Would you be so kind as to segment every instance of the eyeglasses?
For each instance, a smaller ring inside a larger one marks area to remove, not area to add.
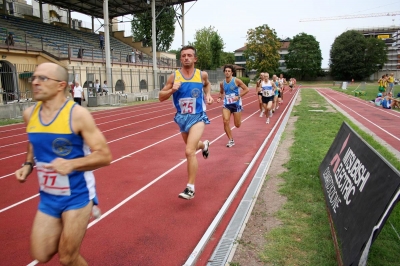
[[[63,81],[59,80],[47,77],[47,76],[40,75],[38,76],[31,76],[30,82],[32,82],[37,79],[41,82],[46,82],[48,80],[53,80],[58,82],[62,82]]]

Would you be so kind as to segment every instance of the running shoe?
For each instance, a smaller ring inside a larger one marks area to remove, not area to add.
[[[271,119],[267,118],[266,123],[267,124],[269,124],[270,120]]]
[[[261,111],[259,117],[263,117],[264,113],[265,112]]]
[[[208,158],[209,154],[209,150],[210,142],[207,140],[206,140],[203,142],[205,147],[202,151],[203,158],[206,159]]]
[[[178,197],[181,198],[189,200],[194,198],[195,192],[188,187],[186,187],[184,191],[181,193],[180,193]]]
[[[235,145],[235,143],[233,139],[231,139],[231,141],[230,139],[226,145],[226,147],[230,148],[231,147]]]

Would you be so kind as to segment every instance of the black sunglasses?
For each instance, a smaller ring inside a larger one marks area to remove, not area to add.
[[[48,80],[53,80],[58,82],[62,82],[63,81],[59,80],[47,77],[47,76],[40,75],[38,76],[32,76],[31,75],[30,82],[32,82],[37,79],[41,82],[46,82]]]

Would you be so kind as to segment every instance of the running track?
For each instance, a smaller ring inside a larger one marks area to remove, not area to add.
[[[90,224],[81,249],[81,253],[91,265],[183,265],[242,175],[290,100],[295,94],[285,93],[285,101],[273,117],[269,125],[265,124],[265,117],[259,118],[258,104],[254,89],[243,99],[245,110],[242,115],[242,128],[232,130],[236,145],[232,148],[226,148],[227,138],[223,130],[221,104],[215,103],[207,107],[207,114],[212,123],[206,127],[203,139],[211,140],[210,155],[206,161],[198,153],[199,167],[196,183],[196,197],[190,201],[179,199],[178,194],[185,188],[187,180],[186,165],[183,142],[177,126],[173,121],[174,111],[171,101],[152,103],[96,112],[92,113],[96,123],[107,139],[113,155],[113,161],[111,165],[95,171],[97,189],[103,216]],[[0,160],[2,164],[0,171],[0,217],[1,227],[0,238],[2,245],[0,252],[0,265],[29,265],[32,261],[29,252],[29,239],[32,222],[38,205],[38,186],[35,171],[23,185],[16,181],[13,173],[25,159],[27,142],[24,126],[20,124],[0,128]],[[229,219],[250,181],[249,177],[225,216]],[[59,265],[57,254],[48,265]],[[229,222],[222,220],[221,226]],[[216,241],[209,242],[216,246]]]
[[[328,100],[351,116],[355,120],[370,131],[372,133],[390,146],[390,150],[396,155],[400,154],[400,112],[390,110],[375,106],[374,104],[363,100],[362,99],[329,89],[317,89],[318,92]]]
[[[174,110],[170,101],[120,108],[92,113],[93,117],[109,143],[113,156],[113,163],[109,166],[95,171],[98,193],[103,214],[102,219],[91,222],[80,251],[91,265],[182,265],[187,259],[252,159],[268,134],[295,94],[285,93],[285,101],[271,119],[271,124],[265,124],[265,118],[259,118],[258,103],[253,89],[243,100],[245,110],[242,116],[242,128],[232,130],[237,145],[229,149],[225,147],[227,139],[223,130],[220,104],[215,103],[208,107],[207,113],[211,121],[202,137],[211,141],[210,156],[206,161],[198,153],[199,169],[196,184],[196,197],[190,201],[178,199],[177,195],[184,189],[187,181],[184,145],[177,127],[173,121]],[[38,187],[34,172],[26,183],[20,184],[16,181],[13,173],[24,160],[27,143],[23,125],[0,127],[0,160],[2,164],[0,171],[0,239],[2,246],[0,253],[0,265],[26,265],[32,262],[29,253],[29,237],[31,226],[38,202],[37,192]],[[250,181],[251,173],[205,248],[197,265],[205,265]],[[340,97],[348,97],[330,90],[317,90],[331,100]],[[383,129],[398,137],[394,145],[399,151],[400,143],[398,133],[393,133],[394,129],[387,128]],[[48,265],[59,265],[56,255]]]

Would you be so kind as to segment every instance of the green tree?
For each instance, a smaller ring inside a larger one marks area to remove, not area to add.
[[[255,69],[259,72],[263,72],[274,73],[278,68],[278,63],[280,58],[279,51],[281,45],[276,33],[274,29],[270,29],[268,25],[264,24],[264,25],[257,27],[254,29],[249,29],[247,32],[247,44],[246,49],[243,54],[246,59],[246,67],[248,70]]]
[[[156,50],[159,51],[168,51],[172,43],[174,38],[175,26],[176,19],[175,18],[175,11],[173,7],[156,7],[156,15],[158,14],[156,21],[156,41],[157,39]],[[151,9],[144,12],[137,14],[133,14],[132,29],[132,35],[135,41],[143,41],[146,46],[152,46],[152,22]]]
[[[188,44],[195,47],[197,51],[197,58],[198,58],[197,62],[196,67],[200,69],[215,69],[217,64],[220,63],[221,54],[224,47],[223,41],[221,37],[218,33],[213,26],[209,26],[196,31],[195,35],[194,42]]]
[[[215,69],[220,67],[221,65],[222,51],[224,47],[224,44],[222,39],[218,34],[217,32],[214,32],[212,36],[210,41],[211,53],[211,69]]]
[[[367,78],[378,70],[387,61],[386,46],[383,40],[378,39],[371,37],[367,38],[359,32],[352,30],[343,33],[335,39],[330,52],[330,65],[332,76],[337,79],[344,80],[352,80],[350,79],[361,80]]]
[[[235,57],[233,52],[222,52],[221,57],[221,66],[227,64],[235,64]]]
[[[178,50],[172,49],[167,52],[172,53],[176,55],[176,59],[179,60],[180,60],[180,49]]]
[[[285,57],[285,61],[286,65],[290,72],[290,75],[295,77],[300,80],[307,78],[314,78],[318,76],[321,70],[322,59],[322,55],[319,43],[314,36],[305,33],[301,33],[296,35],[290,43],[288,50],[288,53]]]

